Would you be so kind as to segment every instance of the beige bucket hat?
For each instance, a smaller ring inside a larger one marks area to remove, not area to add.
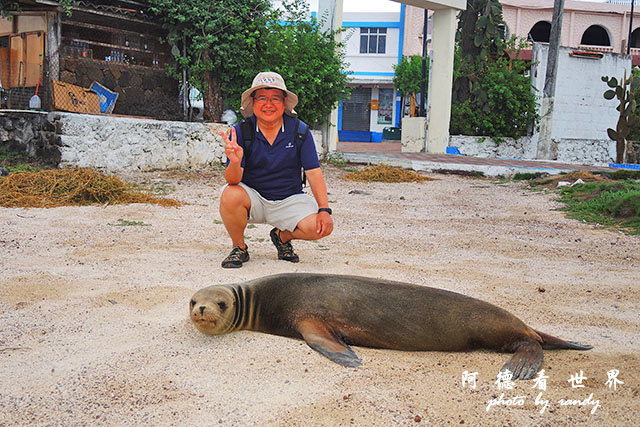
[[[285,103],[285,113],[291,116],[296,116],[297,114],[294,109],[298,102],[298,98],[297,95],[287,90],[284,80],[280,74],[273,72],[262,72],[257,74],[253,80],[251,88],[250,88],[243,92],[241,99],[241,112],[244,117],[250,117],[253,113],[251,94],[258,89],[267,88],[281,89],[286,92],[287,96]]]

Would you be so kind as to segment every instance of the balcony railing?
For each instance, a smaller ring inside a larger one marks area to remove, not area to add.
[[[584,50],[589,50],[601,52],[616,52],[612,46],[608,46],[590,45],[586,45],[580,44],[577,48]]]

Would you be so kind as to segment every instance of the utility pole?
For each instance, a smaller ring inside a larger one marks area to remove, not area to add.
[[[554,9],[550,33],[550,37],[546,71],[541,110],[540,133],[539,131],[537,150],[537,159],[554,160],[557,156],[551,136],[553,112],[554,108],[555,87],[557,71],[557,66],[563,16],[564,0],[554,0]]]
[[[633,26],[633,22],[634,8],[635,0],[631,0],[631,10],[630,15],[629,30],[627,42],[627,47],[626,52],[628,56],[630,53],[632,34]]]
[[[423,37],[422,56],[422,76],[421,87],[420,110],[420,117],[426,117],[426,101],[427,97],[426,88],[426,75],[427,53],[427,43],[428,21],[428,9],[424,9]]]

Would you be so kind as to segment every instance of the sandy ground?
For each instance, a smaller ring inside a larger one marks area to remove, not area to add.
[[[417,184],[356,183],[341,180],[342,170],[325,168],[336,227],[334,234],[319,242],[295,242],[300,264],[278,261],[265,224],[246,230],[252,260],[240,269],[221,269],[220,262],[231,248],[218,213],[218,189],[222,181],[220,170],[197,173],[159,172],[130,175],[124,178],[172,190],[170,196],[189,204],[179,208],[144,205],[18,209],[0,208],[0,425],[408,425],[423,424],[510,425],[633,425],[640,417],[640,238],[565,219],[551,193],[527,191],[520,184],[432,174],[438,180]],[[595,346],[592,351],[545,351],[546,392],[538,389],[534,381],[519,381],[513,389],[498,389],[494,375],[510,355],[491,353],[400,352],[355,347],[364,364],[358,369],[343,368],[313,351],[301,341],[246,331],[215,337],[199,334],[188,321],[188,302],[193,292],[208,285],[243,281],[278,272],[326,272],[386,278],[443,288],[476,297],[507,309],[538,330]],[[616,369],[621,382],[615,390],[607,385],[608,372]],[[476,388],[462,382],[463,371],[476,372]],[[574,388],[569,380],[582,372],[584,388]],[[138,221],[145,225],[122,226],[123,221]],[[488,407],[491,400],[502,397],[498,404]]]

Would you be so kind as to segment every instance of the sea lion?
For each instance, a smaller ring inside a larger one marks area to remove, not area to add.
[[[494,305],[457,293],[429,287],[364,277],[339,275],[294,273],[268,276],[244,283],[208,286],[195,293],[190,302],[190,317],[197,329],[206,334],[218,335],[238,330],[249,330],[302,339],[312,348],[335,362],[347,367],[358,367],[362,362],[349,345],[411,351],[462,351],[476,349],[486,349],[515,353],[501,368],[501,372],[508,369],[512,374],[512,379],[528,379],[535,375],[543,362],[543,349],[562,349],[589,350],[591,346],[563,340],[534,330],[510,313]]]

